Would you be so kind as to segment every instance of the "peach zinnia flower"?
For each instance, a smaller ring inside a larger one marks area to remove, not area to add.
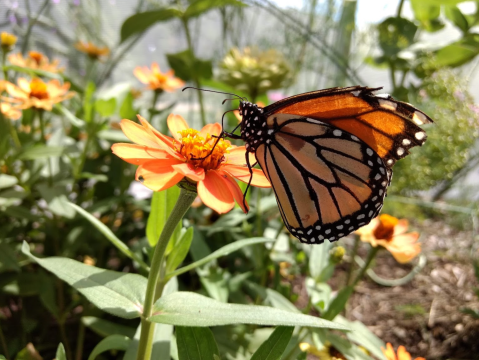
[[[356,232],[360,237],[361,241],[368,242],[374,247],[381,246],[387,249],[399,263],[406,263],[410,261],[421,252],[421,245],[417,241],[419,237],[419,233],[415,232],[405,234],[408,228],[408,222],[405,218],[400,220],[392,216],[384,214],[372,220],[368,225],[367,225],[357,230]]]
[[[18,86],[11,83],[6,83],[6,91],[14,100],[21,103],[19,107],[23,109],[34,108],[51,111],[53,105],[73,97],[76,93],[68,91],[71,83],[65,82],[62,86],[58,80],[52,80],[46,83],[37,77],[30,81],[24,78],[18,78]]]
[[[8,82],[4,80],[0,80],[0,111],[3,116],[7,118],[12,120],[16,120],[20,118],[22,114],[22,112],[18,107],[14,106],[19,104],[14,104],[14,100],[11,99],[6,97],[1,96],[1,95],[6,89],[6,85]]]
[[[409,352],[407,352],[404,346],[399,346],[397,352],[397,357],[391,344],[392,343],[387,343],[387,349],[385,349],[381,347],[382,353],[386,356],[387,360],[411,360],[411,356]],[[414,360],[424,360],[426,359],[422,357],[418,357]]]
[[[140,82],[148,85],[148,89],[160,91],[172,92],[184,86],[184,82],[180,79],[174,76],[174,71],[170,69],[167,73],[162,73],[158,64],[154,62],[152,62],[151,69],[146,66],[142,67],[136,67],[133,72]]]
[[[23,57],[21,53],[12,54],[8,56],[8,59],[11,64],[21,67],[46,71],[54,73],[62,72],[64,69],[59,67],[59,60],[56,59],[51,62],[49,60],[46,56],[39,52],[34,51],[30,51],[26,57]]]
[[[221,139],[212,152],[216,138],[221,132],[221,125],[217,123],[207,125],[200,131],[189,128],[186,122],[181,116],[170,114],[166,122],[174,138],[162,134],[156,130],[142,117],[137,115],[141,125],[125,119],[121,121],[122,130],[129,139],[136,144],[129,144],[119,143],[112,146],[113,153],[128,162],[139,166],[136,172],[136,178],[149,188],[155,191],[161,191],[173,186],[185,178],[192,183],[197,183],[198,194],[205,205],[220,213],[228,212],[233,208],[235,199],[245,213],[249,210],[243,205],[243,193],[234,178],[246,182],[250,180],[250,175],[245,158],[246,151],[244,146],[236,147],[226,140]],[[253,168],[253,176],[251,185],[259,187],[267,187],[271,186],[261,170]]]
[[[91,42],[84,42],[80,41],[75,44],[75,48],[80,51],[88,55],[91,59],[96,60],[100,58],[101,57],[109,55],[110,51],[108,47],[99,47],[95,45]]]

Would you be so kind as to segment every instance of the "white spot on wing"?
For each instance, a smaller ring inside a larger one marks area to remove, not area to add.
[[[416,124],[420,125],[424,124],[428,122],[426,116],[422,113],[418,111],[415,111],[413,115],[412,119]]]
[[[397,104],[393,102],[388,100],[378,99],[380,107],[381,107],[388,110],[395,111],[397,108]]]
[[[369,148],[366,150],[366,153],[370,156],[374,155],[373,154],[373,150]]]
[[[403,139],[402,144],[406,146],[410,145],[411,143],[412,142],[408,139]]]
[[[424,139],[425,135],[425,133],[423,132],[417,132],[415,135],[416,139],[420,140]]]
[[[337,129],[333,131],[333,134],[336,136],[340,136],[342,135],[342,131]]]
[[[397,154],[398,156],[402,156],[404,154],[405,150],[401,147],[400,146],[397,150]]]

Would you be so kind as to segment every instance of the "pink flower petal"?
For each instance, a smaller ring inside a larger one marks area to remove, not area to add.
[[[198,182],[197,190],[200,197],[204,204],[219,213],[225,213],[231,210],[234,206],[234,198],[225,180],[228,175],[221,175],[216,171],[208,171],[205,176],[204,180]]]

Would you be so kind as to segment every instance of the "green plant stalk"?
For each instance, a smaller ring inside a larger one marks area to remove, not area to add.
[[[403,9],[404,0],[401,0],[398,6],[396,17],[400,18],[401,17],[402,7]]]
[[[154,250],[148,279],[143,312],[141,319],[141,331],[137,356],[136,360],[149,360],[151,356],[154,330],[154,324],[147,320],[152,314],[152,310],[154,302],[157,298],[161,297],[161,294],[156,292],[157,284],[162,281],[160,274],[164,260],[164,254],[169,241],[177,225],[190,207],[196,197],[196,193],[182,188],[178,200],[169,217],[161,234],[158,242]],[[162,292],[161,287],[158,292]]]
[[[41,109],[36,109],[37,114],[39,119],[42,142],[44,144],[46,144],[45,131],[44,116],[44,111]],[[50,158],[47,158],[47,163],[49,175],[49,186],[53,186],[52,172],[53,172],[51,160]]]
[[[159,97],[161,95],[162,91],[163,90],[155,90],[154,89],[153,94],[152,102],[149,109],[149,117],[148,121],[151,123],[155,114],[155,107]]]
[[[359,282],[361,280],[371,264],[372,261],[375,257],[380,248],[379,246],[373,247],[371,245],[371,249],[369,250],[367,258],[364,265],[359,272],[351,286],[354,288]]]
[[[43,12],[46,8],[50,1],[51,0],[45,0],[41,7],[34,18],[30,20],[27,29],[26,33],[23,39],[23,45],[22,43],[21,53],[24,55],[28,46],[29,40],[33,27],[37,22],[39,18]]]
[[[83,351],[85,334],[85,326],[81,321],[80,323],[79,330],[77,339],[76,352],[75,356],[75,360],[81,360],[83,355]]]
[[[196,58],[192,42],[190,31],[189,32],[188,20],[184,18],[181,19],[187,40],[188,48],[195,58]],[[198,100],[200,105],[200,111],[202,124],[203,128],[206,124],[206,121],[203,100],[203,96],[202,91],[197,92],[198,96]],[[197,88],[201,88],[200,80],[196,77],[193,79]]]
[[[7,81],[8,81],[8,73],[6,69],[6,61],[7,51],[3,50],[2,51],[2,67],[4,76],[4,80]]]
[[[345,286],[348,286],[350,282],[350,281],[354,266],[354,260],[358,250],[360,241],[358,236],[356,236],[352,254],[351,257],[351,261],[349,269],[347,275]]]

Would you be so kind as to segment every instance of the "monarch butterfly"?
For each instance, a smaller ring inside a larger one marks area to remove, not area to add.
[[[382,89],[356,86],[341,88],[337,87],[305,93],[289,97],[262,108],[240,97],[241,135],[223,132],[228,137],[245,140],[247,152],[254,153],[256,160],[272,185],[283,221],[289,231],[303,243],[318,244],[325,240],[334,241],[369,223],[381,210],[386,192],[392,177],[392,167],[396,161],[408,155],[411,147],[424,145],[427,135],[418,125],[428,124],[434,122],[426,114],[409,104],[395,100],[390,95],[374,95],[373,92]],[[246,162],[250,170],[257,164],[250,164],[246,153]]]

